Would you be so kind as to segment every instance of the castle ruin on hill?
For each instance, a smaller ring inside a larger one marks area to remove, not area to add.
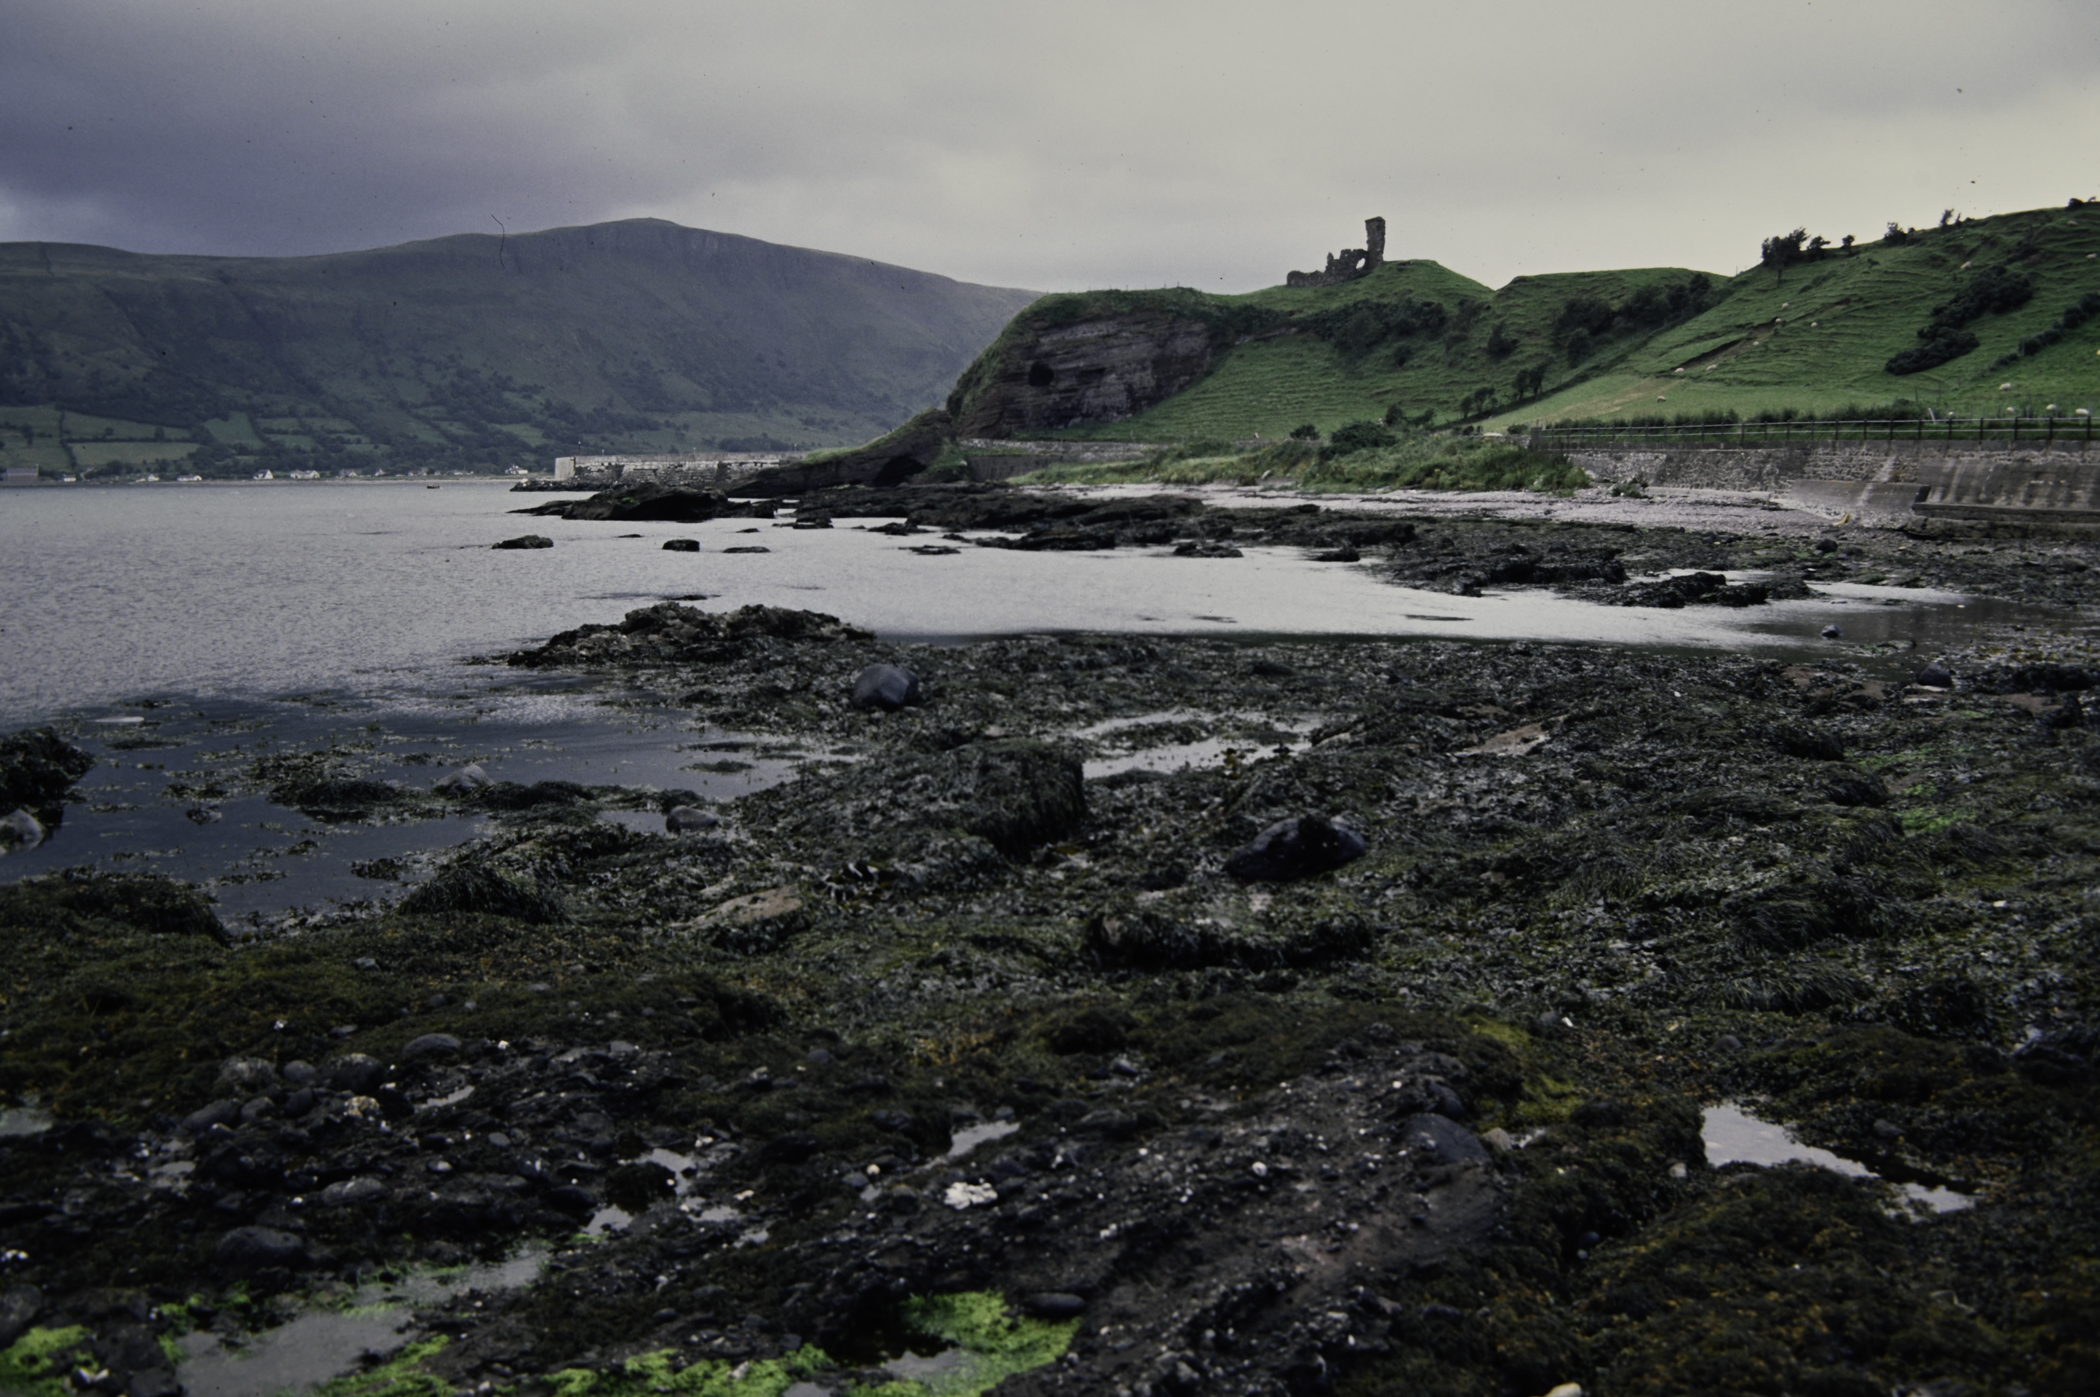
[[[1381,216],[1366,219],[1366,247],[1362,249],[1347,249],[1327,257],[1325,270],[1321,272],[1287,272],[1286,285],[1290,287],[1316,287],[1340,284],[1364,276],[1384,263],[1385,221]]]

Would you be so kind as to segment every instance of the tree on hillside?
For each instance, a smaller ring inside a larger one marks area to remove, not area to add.
[[[1515,400],[1522,401],[1540,395],[1547,370],[1546,364],[1541,363],[1517,372],[1513,386]]]
[[[1803,260],[1805,255],[1804,246],[1808,237],[1805,227],[1798,227],[1790,233],[1765,239],[1761,246],[1761,264],[1774,266],[1776,283],[1783,284],[1784,271],[1788,265]]]

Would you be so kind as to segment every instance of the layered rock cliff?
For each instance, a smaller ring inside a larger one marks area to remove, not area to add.
[[[1055,314],[1018,317],[990,350],[965,372],[948,404],[959,436],[1001,438],[1128,418],[1201,381],[1232,337],[1216,316],[1173,304],[1184,297],[1158,292],[1158,304],[1135,306],[1070,322]]]

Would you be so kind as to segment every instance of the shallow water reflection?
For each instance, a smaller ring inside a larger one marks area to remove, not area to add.
[[[1867,1166],[1824,1149],[1803,1144],[1783,1127],[1758,1119],[1732,1103],[1706,1109],[1701,1130],[1710,1166],[1741,1162],[1765,1167],[1792,1162],[1805,1163],[1847,1176],[1878,1179],[1884,1177]],[[1895,1183],[1907,1203],[1936,1214],[1974,1207],[1975,1200],[1942,1184],[1928,1184],[1913,1181]]]
[[[311,1310],[274,1329],[243,1335],[234,1343],[207,1331],[194,1331],[181,1340],[187,1357],[178,1365],[177,1375],[191,1397],[268,1397],[275,1393],[309,1388],[357,1369],[364,1355],[390,1356],[404,1345],[413,1328],[412,1307],[433,1305],[466,1292],[517,1288],[537,1279],[548,1253],[535,1245],[504,1261],[459,1268],[413,1272],[394,1280],[366,1283],[325,1309]]]

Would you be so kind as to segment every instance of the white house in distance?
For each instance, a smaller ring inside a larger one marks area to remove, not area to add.
[[[624,481],[719,487],[737,482],[759,472],[797,458],[785,453],[720,453],[669,455],[604,455],[556,457],[554,464],[554,479],[602,486]]]

